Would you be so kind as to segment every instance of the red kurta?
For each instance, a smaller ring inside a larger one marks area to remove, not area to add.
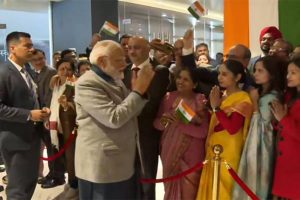
[[[273,189],[273,194],[278,196],[287,198],[292,199],[300,199],[300,143],[300,99],[298,99],[292,106],[289,110],[287,115],[281,120],[278,127],[279,135],[278,147],[277,152],[278,152],[277,157]]]

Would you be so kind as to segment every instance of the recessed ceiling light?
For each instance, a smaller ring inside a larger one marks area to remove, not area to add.
[[[160,16],[165,17],[166,17],[168,16],[164,13]]]

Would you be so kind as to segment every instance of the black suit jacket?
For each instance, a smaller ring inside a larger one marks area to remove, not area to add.
[[[157,168],[159,151],[160,138],[161,134],[160,131],[154,128],[153,123],[156,116],[162,99],[166,93],[169,82],[169,70],[166,66],[160,65],[154,61],[150,61],[154,68],[156,73],[147,91],[147,95],[149,100],[138,117],[139,133],[139,140],[141,160],[144,170],[144,176],[150,178],[155,178]],[[125,77],[124,82],[127,88],[131,89],[131,65],[127,67],[124,73]]]
[[[182,65],[191,69],[194,70],[195,73],[197,73],[197,76],[199,84],[199,89],[201,93],[205,94],[206,97],[208,97],[212,88],[214,85],[218,85],[218,72],[214,70],[210,70],[205,68],[199,67],[201,68],[197,68],[194,58],[194,55],[192,54],[188,54],[190,55],[182,56]]]
[[[153,122],[155,118],[161,101],[165,94],[166,94],[169,83],[169,70],[166,66],[160,65],[154,60],[150,60],[150,62],[153,66],[155,70],[155,75],[147,91],[147,96],[148,94],[149,101],[145,106],[138,118],[139,118],[139,122],[142,121],[146,121],[141,124],[140,125],[140,129],[150,130],[149,131],[150,133],[153,126]],[[132,64],[128,65],[124,72],[124,77],[123,81],[125,85],[128,89],[131,89],[131,70]]]
[[[197,68],[195,62],[193,58],[193,54],[188,54],[190,55],[182,56],[182,62],[183,66],[190,67],[188,68],[194,69],[197,74],[198,80],[199,78],[200,91],[206,95],[208,98],[211,89],[214,85],[218,85],[218,72],[215,70],[211,70],[204,68]],[[248,69],[246,67],[246,74],[245,81],[243,85],[242,89],[246,91],[248,90],[255,85],[255,83]]]
[[[38,88],[37,93],[38,91],[39,102],[42,108],[43,107],[50,107],[52,95],[52,91],[49,86],[51,78],[57,73],[56,70],[47,66],[44,66],[38,75],[38,73],[37,73],[33,70],[31,68],[26,70],[30,73],[30,74],[36,84],[37,84]]]
[[[132,64],[130,63],[131,64],[127,65],[126,69],[124,71],[124,79],[122,80],[125,86],[130,90],[131,90],[131,72]]]
[[[151,137],[151,132],[154,131],[153,122],[156,117],[161,101],[165,94],[166,94],[169,83],[169,69],[166,67],[162,65],[158,65],[154,68],[156,73],[147,91],[147,93],[149,100],[138,117],[139,122],[139,126],[140,132],[147,132]]]
[[[34,125],[32,121],[28,121],[28,118],[32,109],[34,109],[34,104],[35,102],[30,90],[27,85],[20,73],[14,65],[9,61],[0,65],[0,148],[3,149],[4,148],[8,150],[28,150],[33,137],[36,137]]]

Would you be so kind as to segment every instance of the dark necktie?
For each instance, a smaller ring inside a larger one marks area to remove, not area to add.
[[[33,97],[35,102],[34,107],[35,109],[39,109],[40,108],[39,104],[36,90],[33,84],[33,80],[32,79],[29,75],[25,69],[21,69],[21,71],[24,75],[25,74],[26,79],[28,84],[28,86]]]
[[[135,77],[139,76],[138,75],[138,71],[141,69],[137,67],[133,67],[135,68],[132,68],[132,72]]]
[[[33,74],[33,78],[35,83],[38,83],[39,79],[39,72],[34,71]]]
[[[137,67],[135,67],[130,70],[132,70],[131,83],[131,89],[133,89],[132,86],[132,79],[133,77],[137,78],[138,74],[138,71],[141,69]]]

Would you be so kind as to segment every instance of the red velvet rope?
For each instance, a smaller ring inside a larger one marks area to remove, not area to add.
[[[195,166],[174,176],[172,176],[160,179],[141,179],[140,181],[143,183],[156,183],[167,182],[174,181],[188,175],[189,174],[195,171],[203,168],[203,167],[206,163],[206,161],[204,161],[204,162],[196,164]]]
[[[75,135],[73,132],[69,137],[67,141],[64,145],[62,149],[59,152],[52,156],[47,158],[45,157],[40,157],[41,160],[52,161],[56,159],[62,155],[62,153],[63,155],[65,151],[71,144],[75,139]]]
[[[254,192],[252,192],[248,186],[244,183],[233,169],[226,163],[225,162],[226,167],[228,170],[233,179],[237,182],[242,189],[246,192],[249,197],[251,197],[252,200],[259,200],[259,199]]]

